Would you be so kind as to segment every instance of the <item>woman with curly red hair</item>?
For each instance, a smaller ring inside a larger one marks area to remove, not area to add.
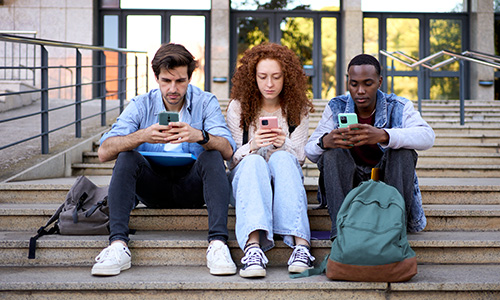
[[[308,115],[313,109],[313,104],[306,96],[307,80],[298,57],[287,47],[270,43],[266,43],[254,47],[245,52],[232,80],[231,100],[227,111],[227,123],[237,145],[237,149],[230,162],[233,202],[236,209],[236,236],[240,247],[245,253],[242,259],[243,267],[240,271],[241,277],[262,277],[266,275],[266,265],[268,261],[264,253],[274,246],[273,234],[282,235],[285,243],[294,249],[288,263],[288,270],[292,273],[301,272],[312,267],[313,258],[310,253],[310,230],[307,212],[307,198],[303,183],[303,176],[301,166],[305,160],[304,148],[307,141],[309,125]]]

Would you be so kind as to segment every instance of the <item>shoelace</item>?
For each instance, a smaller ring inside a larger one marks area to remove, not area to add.
[[[299,245],[295,247],[293,252],[289,259],[288,264],[289,265],[296,261],[302,262],[309,266],[315,259],[309,252],[307,248]]]
[[[268,262],[268,260],[260,248],[254,247],[249,249],[248,249],[244,256],[241,260],[242,263],[246,265],[260,265],[261,263],[265,266]]]
[[[109,258],[112,259],[114,258],[117,262],[121,262],[121,258],[119,253],[115,247],[109,246],[103,250],[96,258],[96,262],[100,262],[104,261]]]

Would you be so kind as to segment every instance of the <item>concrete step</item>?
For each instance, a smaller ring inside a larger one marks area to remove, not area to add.
[[[489,111],[487,112],[478,110],[473,112],[469,111],[464,115],[464,120],[469,121],[467,120],[476,121],[486,121],[492,119],[500,119],[500,111],[496,112],[497,111]],[[434,112],[424,111],[422,116],[426,121],[455,119],[460,119],[460,113],[452,111]]]
[[[76,296],[87,299],[187,299],[292,299],[371,299],[375,300],[394,299],[500,299],[500,265],[469,265],[457,264],[440,266],[430,265],[419,265],[417,275],[408,282],[400,283],[381,283],[332,281],[321,275],[296,279],[290,279],[285,267],[269,267],[265,278],[248,280],[237,275],[231,276],[211,276],[206,267],[135,266],[116,277],[91,277],[89,267],[8,267],[0,269],[0,297],[7,299],[44,299],[65,300]]]
[[[441,164],[456,165],[500,165],[500,153],[479,153],[461,152],[443,153],[443,151],[435,151],[429,150],[425,151],[419,151],[418,164],[436,164],[443,165]]]
[[[435,119],[429,118],[423,118],[432,128],[437,127],[451,127],[460,128],[458,127],[463,126],[480,127],[478,126],[490,127],[498,130],[498,125],[500,121],[500,118],[493,118],[485,120],[481,120],[467,119],[464,121],[464,125],[460,125],[460,117],[454,118],[439,118]],[[316,128],[318,125],[321,118],[319,117],[311,117],[309,120],[309,126],[312,128]]]
[[[437,146],[436,150],[432,148],[425,151],[419,151],[419,161],[428,161],[437,162],[440,164],[445,164],[446,162],[453,163],[479,164],[483,163],[488,165],[496,162],[500,163],[500,153],[493,152],[491,153],[478,153],[464,152],[460,153],[456,152],[451,153],[439,148],[441,146]],[[486,142],[487,137],[483,140],[479,137],[472,137],[461,139],[456,139],[450,136],[449,140],[444,138],[437,139],[445,144],[453,142],[462,143],[466,142],[468,138],[472,141]],[[96,152],[83,152],[83,163],[88,164],[100,164],[98,157]],[[448,149],[448,145],[443,148]],[[114,161],[110,162],[114,164]],[[495,139],[499,139],[495,137]]]
[[[448,125],[432,124],[431,125],[436,134],[448,133],[459,134],[478,134],[493,135],[500,136],[500,128],[498,124],[491,126],[482,125],[474,124],[456,125],[452,126]]]
[[[442,145],[434,147],[434,157],[429,162],[424,158],[417,163],[417,171],[420,176],[427,177],[500,177],[500,165],[493,165],[494,161],[487,158],[476,159],[475,162],[464,157],[460,161],[460,156],[453,159],[440,157],[437,153],[445,149],[454,150],[452,145]],[[82,175],[91,176],[96,176],[111,175],[115,163],[77,163],[72,165],[72,176],[78,176]],[[316,164],[312,163],[305,163],[302,167],[305,176],[310,177],[319,177],[319,171]],[[485,153],[496,154],[494,145],[489,148],[480,148]],[[472,151],[478,150],[471,145],[468,149]],[[459,152],[467,153],[465,148]]]
[[[472,142],[473,143],[500,143],[500,135],[496,134],[486,133],[481,133],[483,134],[477,133],[470,134],[466,133],[459,132],[455,133],[436,133],[436,142],[445,143],[452,143],[463,144]]]
[[[439,205],[429,204],[423,206],[428,222],[426,230],[433,231],[500,231],[500,205],[496,204],[484,205]],[[208,215],[206,209],[150,209],[141,205],[132,211],[130,219],[130,228],[140,230],[202,230],[208,230]],[[0,204],[0,229],[5,231],[14,230],[30,231],[35,232],[39,227],[43,226],[57,209],[58,204]],[[317,205],[310,205],[308,212],[311,230],[330,230],[331,226],[330,218],[327,209],[314,209]],[[233,230],[236,218],[234,208],[230,207],[228,215],[228,228]]]
[[[482,204],[486,205],[493,204],[500,204],[500,178],[428,178],[420,176],[419,180],[424,204]],[[64,200],[68,191],[75,181],[76,177],[67,177],[32,181],[8,183],[0,184],[0,203],[21,204],[61,204]],[[317,193],[317,177],[306,177],[304,185],[308,196],[309,202],[313,204],[317,203],[316,199]],[[110,180],[110,176],[88,176],[91,181],[100,186],[108,185]]]
[[[447,142],[435,141],[434,145],[430,150],[449,152],[467,152],[496,153],[500,153],[500,143],[496,142],[480,143],[469,143]]]
[[[0,266],[91,266],[99,252],[108,245],[108,236],[72,236],[54,235],[44,236],[37,240],[36,259],[28,259],[28,251],[29,239],[35,233],[18,231],[0,231]],[[408,234],[409,245],[415,250],[419,264],[487,264],[492,263],[499,264],[500,232],[450,232],[423,232],[415,234]],[[131,238],[129,245],[132,255],[132,264],[139,266],[170,266],[174,265],[189,266],[202,266],[206,264],[205,255],[208,244],[206,231],[137,231]],[[274,248],[265,253],[269,260],[269,266],[285,266],[293,250],[280,240],[276,239]],[[311,252],[318,260],[318,264],[331,250],[331,240],[311,240]],[[228,244],[234,261],[239,265],[243,253],[234,237],[234,233],[230,231],[230,237]],[[328,232],[321,232],[317,235],[328,236]]]
[[[459,112],[451,112],[447,111],[442,113],[432,113],[424,112],[422,115],[423,119],[429,123],[444,122],[453,122],[460,121],[460,116]],[[470,122],[477,123],[485,122],[486,123],[499,120],[500,118],[500,113],[490,112],[478,112],[474,113],[469,113],[463,116],[466,123]],[[320,120],[322,116],[322,112],[316,112],[309,114],[309,121],[315,124]]]
[[[494,177],[500,177],[500,165],[444,165],[430,164],[428,165],[417,163],[417,172],[418,176],[429,177],[458,177],[462,178],[475,177],[489,178]]]
[[[480,177],[485,178],[496,177],[500,177],[500,165],[480,164],[464,164],[456,165],[455,162],[448,162],[445,164],[436,164],[434,163],[426,164],[425,160],[417,162],[417,166],[416,171],[418,176],[427,177],[461,177],[465,178],[470,177]],[[303,169],[304,176],[311,177],[319,177],[320,172],[319,171],[316,164],[304,164]]]

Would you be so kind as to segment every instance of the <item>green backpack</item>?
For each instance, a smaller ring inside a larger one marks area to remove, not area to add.
[[[326,276],[330,279],[337,280],[383,282],[398,282],[410,280],[417,272],[417,265],[415,252],[411,248],[407,240],[405,205],[404,199],[396,188],[379,181],[370,180],[362,183],[348,193],[338,213],[336,221],[337,229],[337,237],[332,243],[331,252],[318,269],[306,271],[302,274],[296,274],[293,278],[313,275],[321,273],[326,269]]]
[[[412,278],[417,272],[416,254],[411,248],[407,240],[405,205],[404,199],[396,188],[379,181],[368,180],[349,192],[342,205],[337,216],[337,225],[338,235],[332,244],[330,256],[326,268],[327,278],[339,280],[364,281],[395,282],[406,281]]]

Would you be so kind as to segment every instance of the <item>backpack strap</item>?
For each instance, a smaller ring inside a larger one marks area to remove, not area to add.
[[[36,235],[30,238],[29,245],[29,250],[28,259],[35,259],[36,246],[36,242],[41,236],[53,234],[57,233],[60,231],[56,223],[51,229],[47,230],[46,229],[46,228],[57,220],[64,206],[64,202],[52,216],[45,225],[39,228]]]
[[[325,272],[330,254],[327,254],[322,262],[319,267],[317,267],[312,269],[308,269],[304,271],[301,273],[294,274],[290,274],[289,277],[293,279],[298,278],[307,277],[317,275],[319,275]]]

